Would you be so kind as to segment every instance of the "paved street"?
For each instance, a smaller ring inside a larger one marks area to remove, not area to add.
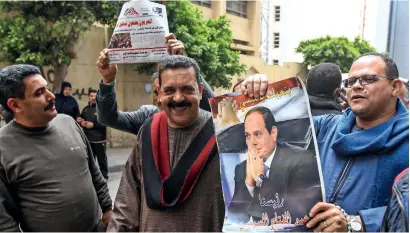
[[[111,197],[114,202],[117,191],[121,177],[123,168],[132,150],[132,148],[125,148],[115,149],[107,148],[107,155],[108,159],[109,173],[108,186]]]

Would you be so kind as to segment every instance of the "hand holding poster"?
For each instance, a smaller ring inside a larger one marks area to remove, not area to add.
[[[123,6],[113,33],[108,49],[109,60],[111,64],[132,63],[139,63],[156,62],[162,60],[167,53],[167,48],[164,39],[165,35],[169,33],[166,10],[165,6],[160,4],[154,3],[147,0],[127,1]]]
[[[305,90],[299,78],[290,78],[268,85],[267,95],[257,98],[251,98],[240,93],[234,93],[210,99],[220,155],[222,184],[225,200],[226,216],[223,228],[223,232],[236,231],[304,231],[308,229],[304,226],[309,220],[309,212],[316,203],[324,200],[321,182],[321,174],[320,163],[316,152],[312,135],[313,127]]]

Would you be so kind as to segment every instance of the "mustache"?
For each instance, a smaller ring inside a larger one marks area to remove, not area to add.
[[[45,108],[45,110],[52,109],[55,105],[55,101],[53,100],[54,101],[50,101],[49,103]]]
[[[168,104],[167,106],[171,108],[175,108],[179,107],[183,108],[184,107],[190,107],[191,105],[191,103],[185,100],[181,102],[177,102],[173,101],[169,103]]]

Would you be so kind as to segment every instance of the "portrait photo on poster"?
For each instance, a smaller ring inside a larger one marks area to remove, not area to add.
[[[324,194],[319,157],[317,149],[312,118],[310,111],[307,93],[303,83],[298,77],[294,77],[269,84],[266,95],[256,98],[252,98],[239,92],[224,95],[209,99],[212,110],[212,114],[220,157],[222,186],[225,200],[226,215],[223,228],[223,232],[240,231],[308,231],[305,225],[309,220],[309,212],[316,203],[324,200]]]

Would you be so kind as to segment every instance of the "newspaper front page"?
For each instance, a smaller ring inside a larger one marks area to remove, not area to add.
[[[166,11],[166,7],[164,5],[151,2],[147,0],[127,1],[123,6],[113,33],[108,49],[109,60],[111,64],[140,63],[158,62],[164,58],[167,53],[167,49],[164,37],[169,33],[168,23]]]

